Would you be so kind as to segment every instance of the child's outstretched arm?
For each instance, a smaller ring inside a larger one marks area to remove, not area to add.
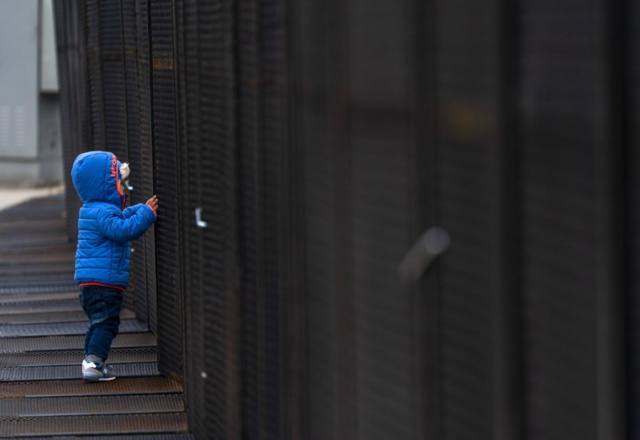
[[[158,200],[156,194],[144,204],[140,203],[127,208],[122,212],[127,219],[136,214],[139,209],[144,207],[145,205],[150,207],[156,214],[158,206]]]
[[[144,204],[140,203],[137,204],[126,208],[123,212],[124,217],[127,219],[131,217],[136,214],[139,209],[145,206]]]
[[[122,218],[121,214],[116,207],[103,209],[98,218],[98,225],[101,232],[110,239],[120,243],[125,243],[136,239],[143,235],[146,230],[156,221],[156,212],[151,205],[142,205],[128,218]],[[157,200],[155,207],[157,210]]]

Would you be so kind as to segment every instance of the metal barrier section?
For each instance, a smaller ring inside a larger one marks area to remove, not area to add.
[[[281,421],[285,415],[284,386],[287,380],[284,373],[285,321],[285,311],[283,305],[291,287],[285,280],[284,258],[289,236],[283,226],[289,212],[286,208],[287,182],[286,156],[287,152],[285,115],[287,111],[286,91],[286,36],[284,6],[283,2],[246,0],[239,2],[237,9],[237,73],[239,192],[240,215],[239,220],[239,244],[242,302],[241,322],[242,334],[242,414],[246,436],[250,438],[279,439],[285,437],[285,425]]]
[[[186,341],[185,346],[185,391],[188,397],[190,427],[198,438],[203,438],[209,432],[216,436],[225,438],[225,412],[223,380],[219,374],[214,378],[217,387],[214,393],[221,403],[216,411],[207,410],[204,396],[212,390],[207,388],[208,376],[213,371],[207,371],[205,362],[212,363],[211,359],[206,359],[204,351],[204,340],[206,336],[204,330],[204,299],[209,277],[204,275],[202,253],[203,229],[196,224],[195,210],[202,207],[201,194],[201,162],[200,157],[202,140],[200,135],[201,125],[200,99],[198,54],[200,45],[198,41],[199,15],[196,1],[176,2],[176,43],[179,101],[179,123],[181,164],[186,172],[181,176],[182,206],[180,214],[183,220],[182,247],[183,253],[191,257],[183,259],[184,288],[185,322]],[[224,370],[223,365],[217,357],[214,361]]]
[[[498,305],[501,280],[509,278],[509,273],[503,269],[501,237],[509,231],[501,219],[502,199],[501,177],[502,141],[500,82],[504,80],[501,69],[500,1],[486,1],[468,9],[459,2],[436,1],[436,33],[432,48],[435,52],[433,79],[435,107],[439,117],[435,131],[433,159],[437,160],[434,171],[437,177],[436,188],[433,194],[438,224],[444,225],[451,237],[477,237],[473,240],[457,239],[442,262],[438,278],[438,301],[437,325],[439,365],[438,380],[440,420],[437,429],[440,435],[453,439],[466,438],[472,432],[480,438],[506,438],[494,431],[498,415],[495,405],[499,398],[497,385],[503,378],[497,373],[496,340],[493,332],[494,322],[502,319]],[[457,23],[470,20],[469,32],[457,33]],[[460,387],[473,386],[474,393],[459,393]],[[480,41],[473,36],[479,34],[486,36]],[[466,118],[475,123],[464,126]],[[509,362],[517,362],[519,358],[515,357]]]
[[[239,362],[240,304],[237,280],[237,263],[236,140],[234,54],[233,45],[235,38],[233,2],[180,1],[176,3],[177,42],[180,122],[183,197],[182,214],[182,229],[184,260],[187,351],[186,380],[191,426],[197,438],[241,439]]]
[[[90,144],[86,146],[86,150],[107,150],[108,147],[106,138],[104,94],[102,71],[102,52],[101,35],[100,4],[100,0],[90,0],[85,3],[84,8],[84,20],[80,22],[80,26],[84,27],[86,34],[87,89],[89,98],[90,112],[91,117],[90,132],[91,133]]]
[[[629,293],[626,317],[629,333],[626,349],[629,354],[627,360],[627,386],[626,396],[629,407],[627,411],[627,418],[628,438],[640,437],[640,274],[640,179],[635,169],[640,160],[640,148],[638,147],[640,139],[640,127],[637,123],[640,113],[640,89],[637,84],[640,80],[640,58],[637,54],[640,47],[640,5],[632,3],[625,12],[632,18],[626,22],[628,27],[625,34],[629,41],[619,47],[623,55],[627,55],[630,59],[624,67],[627,81],[621,85],[629,87],[627,93],[629,115],[620,121],[624,124],[622,132],[627,134],[628,158],[623,176],[629,186],[626,194],[628,198],[627,224],[626,231],[629,235],[626,250],[630,260],[626,267],[626,280]]]
[[[141,195],[140,202],[146,197],[155,194],[153,165],[154,159],[152,140],[151,95],[151,53],[149,35],[149,4],[147,0],[135,0],[136,14],[136,34],[138,78],[138,88],[140,116],[140,143],[139,162],[136,162],[140,172],[139,190],[133,192]],[[146,286],[148,310],[147,315],[150,329],[157,334],[158,329],[157,312],[156,255],[155,246],[155,230],[146,233],[142,240],[142,247],[139,243],[136,249],[144,253],[144,268],[143,272],[138,271],[135,279],[137,288],[142,289]],[[133,155],[132,161],[138,156]]]
[[[151,0],[150,5],[150,34],[152,89],[152,109],[154,168],[154,183],[159,200],[161,213],[156,224],[156,245],[158,324],[159,353],[163,372],[179,377],[183,376],[183,311],[181,268],[181,256],[179,238],[180,183],[178,179],[180,164],[178,156],[179,144],[176,104],[177,100],[174,49],[174,17],[173,2],[169,0]]]
[[[523,129],[521,214],[522,218],[523,335],[524,389],[523,426],[531,439],[598,438],[598,400],[597,301],[599,275],[596,268],[598,258],[597,213],[597,131],[602,122],[595,110],[601,103],[600,84],[604,78],[599,70],[600,64],[598,46],[603,30],[595,4],[590,9],[572,5],[554,17],[553,25],[546,26],[547,2],[523,2],[523,15],[538,18],[524,22],[522,32],[522,101],[530,106]],[[558,40],[553,52],[539,50],[551,37]],[[563,63],[569,53],[577,62],[568,67]],[[575,83],[573,72],[581,70],[580,81]],[[569,39],[561,38],[568,32],[574,36]]]
[[[136,5],[134,1],[123,1],[122,7],[123,48],[124,54],[124,76],[126,92],[126,125],[128,152],[128,159],[133,171],[130,178],[130,196],[131,204],[145,203],[152,194],[152,190],[143,184],[144,169],[150,167],[150,158],[143,158],[142,151],[142,139],[141,114],[138,60],[137,29],[137,22]],[[148,238],[147,234],[132,245],[131,259],[132,265],[130,285],[133,287],[135,300],[134,307],[137,316],[148,323],[148,293],[147,283],[145,242]]]
[[[490,439],[494,440],[579,439],[619,440],[638,434],[639,360],[637,253],[637,178],[635,58],[637,6],[615,1],[485,0],[471,4],[460,0],[219,0],[89,0],[83,2],[56,2],[63,118],[67,164],[82,149],[117,147],[132,163],[133,202],[142,202],[156,192],[160,199],[159,223],[134,249],[135,318],[122,321],[131,340],[114,349],[125,375],[166,373],[184,382],[191,426],[197,439]],[[74,337],[83,331],[69,280],[59,274],[72,266],[61,220],[20,225],[30,210],[16,209],[0,223],[0,275],[14,281],[0,285],[0,352],[7,351],[5,374],[7,378],[36,377],[35,369],[55,358],[46,375],[73,377],[65,362],[77,354],[78,339],[60,339],[43,349],[43,335]],[[17,355],[12,338],[28,337],[34,353]],[[435,251],[429,238],[434,230],[449,239]],[[153,352],[146,325],[157,335],[158,352]],[[72,191],[67,198],[68,211],[78,206]],[[41,203],[42,212],[56,212],[53,204]],[[66,228],[73,231],[74,211]]]
[[[121,1],[113,1],[109,2],[99,1],[99,12],[102,86],[103,90],[104,122],[106,139],[105,144],[105,149],[114,153],[121,163],[130,162],[129,154],[129,140],[128,129],[129,125],[127,99],[127,90],[125,78],[123,17]],[[134,308],[135,288],[135,282],[133,282],[122,304],[129,308]]]
[[[85,41],[85,29],[80,23],[85,23],[84,16],[84,5],[78,2],[66,2],[62,0],[54,0],[54,11],[56,20],[56,39],[58,47],[58,71],[61,84],[74,84],[73,90],[60,94],[61,121],[62,137],[64,144],[63,153],[66,200],[67,233],[69,237],[77,237],[77,225],[78,213],[81,203],[74,191],[70,173],[74,159],[89,145],[89,132],[90,110],[88,103],[87,76]]]

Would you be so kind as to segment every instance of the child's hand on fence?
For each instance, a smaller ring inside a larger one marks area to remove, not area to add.
[[[155,212],[157,212],[158,206],[158,200],[156,195],[155,195],[147,201],[146,204],[148,206]]]

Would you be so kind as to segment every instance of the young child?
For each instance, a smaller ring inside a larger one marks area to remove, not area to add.
[[[82,366],[83,379],[91,381],[106,381],[115,379],[106,364],[111,344],[118,332],[122,295],[128,286],[130,266],[130,241],[138,238],[155,223],[158,201],[155,195],[144,204],[138,204],[125,209],[126,198],[122,181],[127,179],[130,172],[128,164],[121,164],[113,153],[101,151],[94,151],[79,155],[74,162],[71,174],[75,188],[83,203],[80,209],[78,226],[79,232],[76,259],[75,280],[80,287],[80,302],[90,322],[86,333]]]

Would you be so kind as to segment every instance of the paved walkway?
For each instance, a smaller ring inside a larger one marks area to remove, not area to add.
[[[0,211],[10,207],[24,202],[34,198],[38,198],[42,197],[62,194],[64,188],[61,184],[57,186],[38,188],[10,188],[0,187]]]
[[[73,282],[74,248],[65,235],[64,204],[62,195],[38,198],[0,212],[0,437],[53,436],[57,439],[107,435],[111,438],[160,439],[187,439],[187,421],[180,384],[158,374],[156,338],[130,310],[124,310],[122,315],[121,334],[115,339],[110,361],[118,377],[115,381],[102,383],[85,383],[81,379],[82,350],[86,320],[77,298],[77,288]],[[24,192],[22,198],[31,198],[35,194]]]

